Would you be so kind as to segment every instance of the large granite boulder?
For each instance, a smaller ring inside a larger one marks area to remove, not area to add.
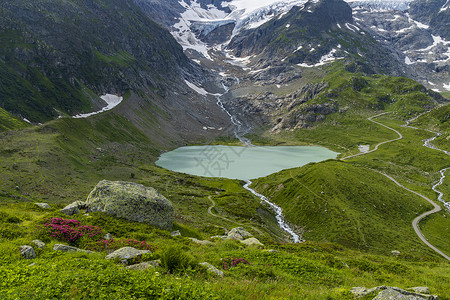
[[[174,219],[174,209],[172,203],[168,200],[155,189],[138,184],[129,182],[103,180],[91,191],[85,203],[88,211],[101,211],[114,216],[124,218],[130,221],[134,221],[154,225],[165,230],[171,230]]]

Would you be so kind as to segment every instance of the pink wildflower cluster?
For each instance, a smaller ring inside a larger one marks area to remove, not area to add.
[[[68,242],[73,244],[77,242],[80,238],[84,237],[94,238],[102,235],[102,230],[97,226],[85,225],[81,225],[79,221],[75,220],[58,218],[52,218],[47,220],[42,226],[37,226],[39,231],[44,234],[48,235],[52,238]]]
[[[229,257],[223,260],[223,265],[224,269],[228,269],[236,266],[239,264],[250,264],[247,260],[243,258]]]
[[[153,251],[157,248],[149,244],[145,241],[140,241],[133,239],[113,239],[107,240],[103,239],[98,241],[88,242],[86,249],[93,251],[102,251],[115,250],[123,247],[127,247],[127,246],[142,250],[149,250]]]

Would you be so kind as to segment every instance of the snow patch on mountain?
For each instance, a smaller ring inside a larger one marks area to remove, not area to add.
[[[255,28],[260,26],[273,18],[286,13],[294,6],[303,5],[308,0],[234,0],[221,3],[222,7],[218,7],[213,4],[208,4],[206,7],[201,5],[197,0],[192,0],[188,3],[184,0],[178,1],[185,10],[180,16],[177,23],[172,28],[171,33],[182,46],[184,50],[192,49],[200,53],[206,58],[211,59],[208,53],[210,47],[199,39],[193,31],[201,32],[204,37],[219,26],[231,23],[235,23],[235,27],[233,31],[233,36],[243,29]],[[223,8],[229,8],[229,13]]]
[[[103,107],[100,111],[89,113],[76,115],[72,117],[74,118],[85,118],[104,112],[112,109],[121,103],[123,99],[123,97],[111,94],[106,94],[99,97],[106,102],[107,106]]]
[[[301,63],[297,65],[299,66],[309,68],[321,66],[332,62],[338,59],[342,59],[342,57],[335,57],[335,55],[337,51],[337,49],[332,49],[329,53],[321,57],[320,61],[318,63],[311,65],[305,64],[307,63]]]
[[[447,90],[448,91],[450,91],[450,81],[449,84],[443,84],[443,88]]]

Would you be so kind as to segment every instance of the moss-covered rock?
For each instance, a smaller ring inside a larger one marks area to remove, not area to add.
[[[172,228],[174,219],[174,211],[172,203],[168,200],[155,189],[134,183],[118,181],[115,182],[103,180],[92,190],[87,199],[86,204],[89,211],[101,211],[114,216],[124,218],[130,221],[135,221],[154,225],[165,230],[169,230]]]

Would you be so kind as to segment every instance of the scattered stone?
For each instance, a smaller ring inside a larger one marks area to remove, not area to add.
[[[119,259],[123,263],[128,264],[129,260],[140,257],[142,254],[151,253],[151,251],[147,250],[139,250],[132,247],[123,247],[113,252],[105,257],[105,259]]]
[[[426,294],[430,294],[430,291],[428,287],[411,287],[413,288],[408,288],[411,290],[415,292],[415,293]]]
[[[31,264],[27,266],[30,267],[37,265],[36,264],[36,263],[31,263]]]
[[[47,209],[51,209],[51,207],[46,203],[35,203],[36,205],[42,208]]]
[[[37,248],[42,249],[46,247],[46,244],[43,242],[39,240],[33,240],[32,242]]]
[[[199,240],[195,238],[189,238],[189,239],[198,244],[205,245],[214,245],[214,243],[210,241],[204,240]]]
[[[264,252],[273,253],[277,253],[280,251],[272,249],[266,249],[268,250],[263,250]]]
[[[251,234],[243,228],[241,227],[237,227],[239,228],[232,228],[228,234],[228,238],[233,239],[240,240],[244,240],[245,238],[252,237],[252,234]]]
[[[110,233],[106,233],[104,237],[105,240],[109,240],[113,239],[113,237]]]
[[[369,289],[362,287],[355,287],[350,290],[355,296],[357,298],[364,297],[373,293],[379,291],[377,296],[372,300],[391,300],[395,299],[402,300],[400,299],[411,300],[437,300],[439,296],[433,295],[427,295],[423,293],[411,292],[396,287],[380,286]]]
[[[59,211],[69,216],[80,213],[80,209],[85,209],[86,207],[86,203],[81,201],[77,201],[68,205]]]
[[[93,253],[93,251],[85,250],[70,246],[62,244],[55,244],[53,248],[54,251],[71,252],[80,252]]]
[[[210,239],[218,238],[222,239],[226,239],[229,237],[227,235],[223,235],[223,236],[218,235],[216,236],[211,236]]]
[[[391,254],[394,256],[398,256],[402,253],[401,252],[397,250],[393,250],[392,252],[391,250]]]
[[[160,260],[156,260],[152,261],[144,262],[137,264],[131,265],[126,267],[126,269],[131,270],[142,270],[140,271],[146,270],[150,268],[154,268],[160,266]]]
[[[21,247],[20,245],[20,252],[22,256],[26,259],[32,259],[36,258],[36,254],[34,250],[31,246],[26,245],[22,245]]]
[[[264,246],[258,239],[254,238],[250,238],[240,241],[242,243],[248,246]]]
[[[216,275],[223,278],[224,274],[221,270],[218,269],[214,266],[206,262],[203,262],[198,265],[204,266],[206,267],[208,272],[212,274]]]
[[[169,230],[172,228],[174,219],[174,211],[172,203],[168,200],[156,190],[150,187],[146,187],[140,184],[120,181],[110,181],[104,180],[99,182],[89,195],[86,202],[88,211],[100,211],[117,217],[121,217],[130,221],[134,221],[154,225],[164,230]]]
[[[181,236],[181,234],[179,230],[171,232],[171,235],[175,237],[176,236]]]

